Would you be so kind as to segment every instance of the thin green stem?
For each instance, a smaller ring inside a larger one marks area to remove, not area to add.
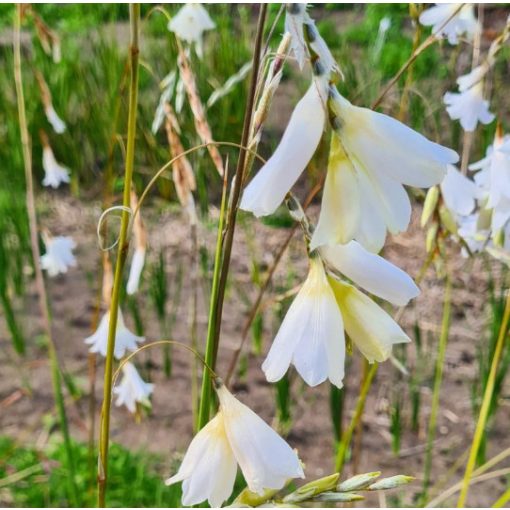
[[[378,364],[373,362],[364,380],[358,399],[353,417],[348,427],[342,435],[337,453],[336,460],[336,471],[341,474],[344,466],[347,451],[351,442],[352,436],[362,416],[367,396],[373,380],[378,368]]]
[[[122,275],[129,247],[128,229],[130,218],[129,212],[132,175],[133,175],[138,93],[138,70],[139,50],[138,46],[140,11],[140,4],[130,4],[130,79],[128,125],[123,200],[123,205],[126,209],[122,210],[121,224],[110,311],[107,352],[105,365],[104,384],[104,390],[100,439],[100,447],[98,469],[98,506],[104,508],[107,484],[111,396],[114,349]]]
[[[228,165],[225,170],[219,220],[218,225],[213,276],[211,291],[206,344],[205,360],[208,365],[212,367],[214,356],[214,336],[216,328],[215,324],[217,311],[215,306],[217,303],[218,289],[220,277],[223,242],[223,233],[226,213],[227,199],[227,183]],[[198,431],[209,422],[209,413],[211,405],[211,385],[205,383],[211,379],[204,372],[203,376],[198,415]]]
[[[245,173],[247,151],[246,147],[248,143],[253,114],[260,62],[263,35],[267,9],[267,4],[261,4],[260,9],[254,48],[251,81],[245,113],[242,136],[240,145],[241,149],[239,155],[232,192],[229,198],[230,203],[222,257],[217,252],[216,257],[219,263],[221,258],[221,269],[215,268],[215,273],[219,270],[219,279],[217,283],[217,295],[212,294],[209,319],[209,328],[212,335],[207,337],[206,352],[206,360],[214,370],[218,351],[223,306],[228,275],[239,201]],[[210,397],[212,386],[211,377],[203,377],[202,386],[198,428],[200,429],[209,421],[210,407]]]
[[[503,348],[507,337],[508,325],[510,318],[510,293],[508,292],[506,300],[503,318],[501,323],[498,337],[484,394],[481,408],[476,427],[462,484],[462,489],[457,504],[457,508],[463,508],[466,500],[473,471],[475,467],[477,457],[481,442],[484,434],[496,381],[497,372],[503,351]]]
[[[440,393],[442,382],[445,357],[450,325],[451,309],[451,279],[449,273],[447,273],[444,294],[442,324],[435,369],[434,383],[431,410],[428,427],[426,450],[424,468],[423,491],[422,498],[426,502],[430,481],[430,477],[432,458],[433,443],[435,438],[440,398]]]
[[[62,388],[62,381],[57,352],[53,337],[49,305],[44,279],[40,262],[37,219],[33,184],[31,146],[26,115],[21,66],[21,33],[22,7],[19,3],[16,7],[14,27],[14,73],[17,101],[26,186],[26,201],[29,224],[32,256],[33,260],[40,311],[43,319],[45,331],[48,338],[48,354],[49,358],[53,391],[60,425],[63,436],[69,474],[67,478],[69,499],[73,506],[79,506],[79,498],[76,483],[74,459]]]

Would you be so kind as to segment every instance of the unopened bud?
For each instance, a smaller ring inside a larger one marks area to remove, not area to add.
[[[383,490],[392,489],[409,483],[415,479],[413,476],[400,475],[390,477],[382,479],[369,486],[368,490]]]
[[[437,222],[434,222],[429,228],[427,232],[426,239],[426,252],[429,253],[434,249],[437,235],[439,226]]]
[[[305,501],[323,492],[332,490],[335,486],[339,477],[339,472],[331,475],[315,480],[304,485],[292,493],[286,496],[283,501],[286,503],[295,503]]]
[[[451,234],[456,235],[457,233],[457,226],[454,218],[449,209],[445,205],[441,205],[439,209],[439,214],[441,221],[444,226]]]
[[[436,208],[439,196],[439,189],[436,185],[428,189],[424,203],[421,219],[421,226],[423,227],[426,225]]]
[[[358,494],[352,493],[325,492],[317,496],[313,501],[318,501],[336,503],[347,503],[352,502],[359,501],[364,499],[364,497]]]
[[[359,490],[367,487],[377,478],[382,474],[378,471],[376,472],[371,472],[354,476],[338,484],[336,491],[340,492],[345,492]]]

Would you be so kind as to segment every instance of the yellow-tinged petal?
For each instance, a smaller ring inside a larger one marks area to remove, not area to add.
[[[329,277],[329,281],[343,316],[345,329],[350,338],[370,363],[375,361],[380,362],[384,361],[390,356],[393,344],[410,342],[409,338],[400,327],[386,312],[367,296],[351,285]]]

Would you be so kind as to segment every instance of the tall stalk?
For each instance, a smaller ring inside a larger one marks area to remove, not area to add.
[[[129,10],[130,14],[130,80],[127,143],[123,197],[123,206],[114,279],[110,308],[107,352],[105,364],[103,403],[101,417],[101,428],[99,442],[98,483],[98,507],[104,507],[107,487],[108,461],[111,397],[112,391],[113,362],[120,293],[122,282],[122,275],[126,260],[129,246],[128,229],[130,218],[129,208],[130,204],[131,186],[134,164],[134,157],[138,92],[139,31],[140,11],[140,4],[130,4]]]
[[[437,416],[439,408],[440,398],[440,391],[442,383],[444,364],[449,331],[451,311],[451,278],[447,271],[444,295],[442,324],[435,369],[434,383],[431,410],[428,427],[426,447],[426,452],[424,466],[423,493],[422,497],[424,502],[427,500],[432,460],[432,448],[435,436],[437,425]]]
[[[341,474],[343,470],[346,455],[354,432],[362,417],[367,396],[371,386],[374,377],[378,368],[378,363],[373,363],[370,367],[363,382],[358,399],[353,417],[348,427],[342,435],[336,457],[335,468],[337,472]]]
[[[19,120],[22,149],[26,184],[26,204],[29,223],[31,249],[34,267],[40,312],[43,319],[44,328],[48,339],[48,355],[50,363],[52,384],[59,422],[63,437],[69,476],[66,478],[70,503],[74,506],[78,506],[79,498],[76,483],[74,459],[63,394],[61,374],[56,347],[53,338],[49,304],[44,279],[40,262],[40,253],[38,239],[38,228],[33,184],[31,147],[26,116],[21,65],[21,36],[22,4],[17,4],[16,9],[14,27],[14,74]]]
[[[214,370],[218,351],[224,298],[228,274],[240,196],[243,183],[246,164],[246,147],[248,143],[252,120],[258,79],[261,55],[263,34],[267,10],[267,4],[261,4],[260,9],[254,48],[251,80],[244,120],[240,151],[231,194],[229,198],[229,208],[222,254],[216,254],[215,267],[215,274],[218,278],[217,285],[217,295],[211,295],[209,322],[209,331],[206,346],[206,361]],[[209,421],[212,384],[210,376],[204,375],[202,382],[198,428],[200,429]]]
[[[497,341],[485,390],[483,399],[475,431],[465,472],[462,483],[462,489],[457,504],[457,508],[463,508],[466,500],[472,475],[474,470],[480,446],[485,430],[495,385],[497,373],[507,335],[508,325],[510,318],[510,293],[508,293],[506,300],[503,318],[500,327]]]

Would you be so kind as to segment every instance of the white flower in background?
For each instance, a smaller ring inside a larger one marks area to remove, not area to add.
[[[280,380],[292,363],[308,385],[315,386],[328,379],[337,387],[341,387],[344,374],[345,342],[344,329],[369,361],[384,361],[391,354],[391,346],[395,343],[409,342],[408,338],[390,316],[369,298],[355,288],[328,276],[320,257],[310,259],[310,270],[306,280],[287,313],[262,367],[268,381],[273,382]],[[402,306],[419,294],[419,290],[408,275],[382,258],[367,251],[355,241],[348,244],[321,248],[320,252],[327,265],[350,278],[361,286],[381,297]],[[371,324],[362,324],[365,320]],[[344,319],[348,317],[349,325]]]
[[[201,4],[186,3],[168,23],[168,30],[175,33],[176,36],[190,44],[195,43],[195,51],[201,59],[203,56],[203,32],[214,29],[216,25],[212,20],[206,10]]]
[[[275,152],[267,162],[260,170],[244,191],[240,206],[242,210],[250,211],[258,217],[272,214],[282,202],[311,159],[321,139],[325,123],[325,101],[321,94],[316,82],[312,82],[307,92],[295,107],[281,141]]]
[[[144,382],[136,368],[131,362],[126,362],[122,368],[123,376],[121,383],[113,389],[115,395],[117,395],[116,406],[120,406],[125,405],[128,410],[132,413],[136,413],[136,404],[139,403],[145,406],[150,406],[149,398],[152,393],[154,388],[154,384]]]
[[[458,230],[458,234],[466,243],[471,253],[476,253],[482,251],[488,241],[490,233],[490,230],[486,229],[481,229],[479,223],[479,213],[474,213],[467,216],[461,216],[457,218]],[[464,257],[468,257],[468,253],[463,247],[461,252]]]
[[[463,4],[438,4],[422,12],[419,18],[421,24],[427,26],[432,26],[432,33],[439,37],[443,37],[447,38],[449,43],[453,45],[457,44],[459,36],[465,35],[468,40],[472,40],[476,32],[479,28],[479,25],[474,14],[474,8],[473,4],[466,4],[455,15],[456,10]]]
[[[420,134],[389,116],[364,108],[354,106],[335,90],[331,104],[336,117],[337,128],[333,137],[319,220],[311,241],[311,249],[328,244],[343,244],[355,239],[370,251],[377,252],[383,247],[387,229],[394,235],[408,228],[411,212],[411,204],[403,185],[427,188],[442,181],[448,164],[458,162],[458,155],[452,150],[430,141]]]
[[[315,386],[329,379],[336,387],[342,387],[344,374],[345,344],[343,319],[328,281],[322,262],[318,257],[310,260],[310,269],[307,279],[290,307],[276,336],[262,368],[269,382],[276,382],[282,378],[292,363],[308,385]]]
[[[476,205],[476,199],[481,195],[475,183],[460,173],[455,166],[449,164],[446,176],[440,185],[441,193],[445,203],[448,209],[457,215],[467,216],[472,213]]]
[[[447,106],[446,109],[449,115],[452,120],[459,120],[461,125],[465,131],[469,132],[474,131],[478,123],[487,124],[491,123],[495,118],[494,114],[489,111],[489,102],[483,98],[483,81],[479,81],[465,90],[459,89],[459,93],[446,92],[444,96],[444,102]]]
[[[61,165],[56,161],[53,151],[49,145],[45,145],[43,148],[43,167],[45,171],[45,176],[42,183],[45,186],[50,186],[55,189],[59,187],[61,183],[69,183],[70,179],[69,175],[70,171],[68,168]]]
[[[145,341],[145,337],[140,337],[130,332],[125,325],[121,310],[119,308],[118,314],[115,343],[114,355],[116,359],[121,359],[127,351],[133,351],[137,349],[137,343],[141,343]],[[99,353],[106,358],[108,340],[108,336],[110,312],[108,311],[103,316],[95,333],[89,337],[85,339],[85,343],[91,346],[89,350],[93,353]]]
[[[131,295],[135,294],[138,290],[140,278],[144,265],[146,251],[145,247],[139,247],[134,250],[133,258],[131,264],[129,276],[126,288],[127,294]]]
[[[217,382],[217,392],[219,400],[219,412],[193,439],[177,473],[166,481],[167,486],[182,481],[183,496],[182,505],[191,506],[207,500],[211,507],[219,507],[231,495],[234,485],[238,463],[245,478],[248,488],[253,492],[260,494],[266,489],[281,489],[290,478],[305,478],[298,456],[280,436],[250,409],[235,398],[221,382]]]
[[[497,208],[503,197],[504,198],[510,199],[510,135],[504,136],[499,126],[498,126],[493,144],[488,147],[486,153],[486,157],[481,160],[470,165],[469,169],[477,172],[475,179],[487,194],[488,197],[487,208]]]
[[[59,236],[46,239],[44,239],[46,249],[46,253],[41,256],[41,266],[43,270],[46,270],[49,276],[53,277],[61,273],[66,273],[69,267],[76,267],[76,260],[73,254],[72,250],[76,248],[76,242],[70,237]]]
[[[66,128],[66,124],[58,115],[54,109],[53,105],[50,103],[45,109],[45,113],[48,121],[52,126],[54,130],[57,134],[61,134],[65,132]]]

